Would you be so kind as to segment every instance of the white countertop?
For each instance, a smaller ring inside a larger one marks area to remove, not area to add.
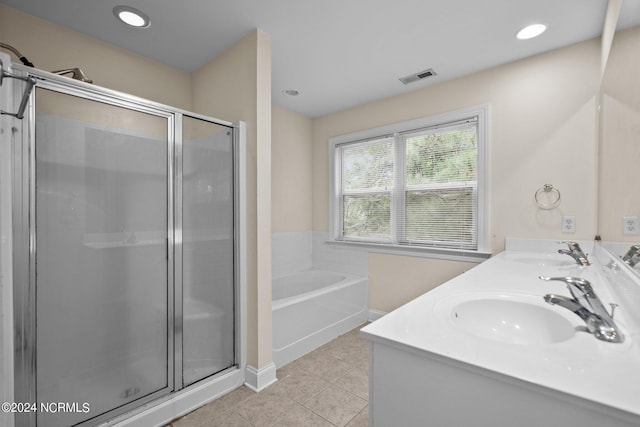
[[[590,256],[593,265],[586,267],[578,266],[570,257],[555,252],[563,246],[551,241],[513,241],[507,244],[507,250],[392,312],[362,329],[361,334],[371,341],[424,353],[425,357],[434,354],[592,401],[635,414],[640,416],[640,328],[632,323],[633,319],[626,307],[639,307],[622,300],[618,290],[613,291],[602,272],[610,259],[591,243],[580,242],[584,251],[597,253]],[[578,329],[569,339],[560,342],[525,345],[482,338],[456,325],[452,317],[452,308],[461,301],[486,298],[506,298],[525,302],[556,311]],[[584,330],[584,321],[565,308],[549,305],[543,301],[543,295],[550,293],[571,296],[563,282],[548,282],[537,279],[541,276],[577,276],[589,280],[595,291],[608,309],[610,301],[621,304],[613,319],[625,335],[625,342],[621,344],[603,342]]]

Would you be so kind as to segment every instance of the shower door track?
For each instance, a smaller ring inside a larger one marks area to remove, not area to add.
[[[182,338],[183,334],[182,305],[175,302],[182,300],[182,213],[180,208],[182,200],[182,118],[189,117],[227,127],[232,131],[233,184],[234,210],[233,216],[234,256],[234,343],[235,365],[202,380],[223,376],[231,370],[243,368],[245,364],[242,340],[244,333],[243,312],[240,307],[245,297],[241,285],[245,281],[240,265],[243,257],[238,239],[245,239],[238,226],[243,209],[239,195],[239,183],[242,166],[239,150],[243,150],[244,123],[236,124],[157,103],[134,96],[18,65],[15,69],[36,78],[36,84],[30,97],[22,127],[22,143],[14,148],[13,230],[14,242],[14,327],[15,363],[14,378],[16,402],[37,402],[36,365],[36,253],[36,200],[35,119],[36,87],[136,111],[167,119],[167,233],[166,250],[168,321],[167,330],[167,386],[153,393],[74,425],[81,426],[98,425],[112,420],[119,422],[129,413],[134,414],[171,398],[172,393],[184,390],[182,376]],[[36,413],[25,413],[16,415],[16,427],[36,426]]]

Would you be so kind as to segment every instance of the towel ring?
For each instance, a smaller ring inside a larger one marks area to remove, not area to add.
[[[548,210],[552,209],[556,207],[560,204],[561,196],[560,191],[551,184],[546,184],[540,188],[536,191],[534,196],[537,206],[541,209]]]

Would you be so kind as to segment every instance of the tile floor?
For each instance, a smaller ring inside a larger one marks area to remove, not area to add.
[[[359,330],[364,324],[277,370],[277,382],[262,392],[256,393],[243,386],[167,425],[165,427],[303,427],[363,427],[368,425],[368,359],[369,353],[368,342],[359,336]]]

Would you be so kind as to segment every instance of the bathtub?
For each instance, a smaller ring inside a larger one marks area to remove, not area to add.
[[[311,269],[275,278],[272,282],[273,336],[273,361],[278,368],[298,358],[366,321],[368,308],[367,298],[368,292],[368,281],[366,277],[321,270]]]

